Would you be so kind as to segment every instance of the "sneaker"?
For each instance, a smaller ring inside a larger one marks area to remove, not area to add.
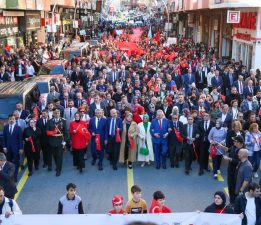
[[[219,170],[216,171],[218,172],[216,173],[221,174],[221,171]]]
[[[144,167],[145,166],[145,162],[142,162],[141,167]]]
[[[254,178],[258,178],[258,173],[256,171],[254,174]]]
[[[214,174],[214,179],[217,179],[217,174]]]

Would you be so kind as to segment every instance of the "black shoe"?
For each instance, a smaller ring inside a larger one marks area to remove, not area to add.
[[[205,169],[205,171],[210,172],[210,169]]]
[[[91,165],[95,165],[96,164],[96,160],[92,160],[92,161]]]
[[[132,164],[129,164],[128,167],[130,169],[132,169]]]
[[[42,167],[45,168],[48,166],[45,164],[44,163]]]
[[[101,165],[99,165],[98,170],[102,171],[103,170],[103,166]]]
[[[39,170],[39,167],[37,166],[35,166],[35,170]]]
[[[117,166],[113,166],[113,170],[117,170],[118,169]]]
[[[59,177],[61,174],[61,172],[56,172],[56,177]]]
[[[31,170],[28,174],[28,176],[32,176],[33,172]]]
[[[174,168],[175,167],[172,163],[171,166],[171,168]]]
[[[185,173],[187,175],[189,175],[189,170],[186,170]]]
[[[162,168],[165,169],[167,168],[166,165],[163,165]]]
[[[198,174],[200,176],[204,174],[203,170],[200,170]]]
[[[156,166],[156,169],[160,169],[160,166]]]
[[[52,167],[48,167],[48,171],[52,171]]]
[[[24,165],[22,165],[20,166],[21,170],[24,170],[25,169]]]
[[[79,168],[79,172],[82,173],[83,171],[82,167],[80,170]]]

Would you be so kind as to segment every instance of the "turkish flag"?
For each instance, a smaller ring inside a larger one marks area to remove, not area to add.
[[[30,143],[32,148],[32,152],[36,152],[35,148],[32,137],[31,135],[28,139],[28,140]]]
[[[128,133],[128,137],[130,144],[131,151],[132,150],[134,150],[135,146],[134,140]]]
[[[119,143],[121,142],[120,131],[118,127],[116,130],[116,142]]]
[[[87,128],[82,125],[80,125],[79,130],[79,134],[83,136],[88,143],[91,138],[91,135],[87,129]]]
[[[99,151],[101,151],[100,136],[100,134],[96,134],[95,137],[96,150]]]

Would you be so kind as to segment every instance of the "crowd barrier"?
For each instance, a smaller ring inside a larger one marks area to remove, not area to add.
[[[131,222],[137,221],[148,222],[152,222],[158,225],[241,225],[241,220],[238,215],[232,214],[221,214],[205,213],[191,212],[189,213],[179,213],[163,214],[125,215],[116,215],[96,214],[74,215],[14,215],[7,219],[6,219],[1,216],[2,224],[0,225],[74,225],[72,224],[79,225],[126,225]]]

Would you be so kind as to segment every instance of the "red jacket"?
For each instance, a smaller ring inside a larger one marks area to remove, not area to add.
[[[71,140],[72,148],[75,149],[82,149],[86,148],[87,145],[91,137],[91,136],[88,130],[87,129],[86,123],[83,121],[81,121],[78,123],[74,121],[73,120],[70,124],[69,132],[71,136]],[[74,130],[76,130],[76,133],[73,133]]]
[[[149,210],[149,213],[171,213],[171,209],[165,206],[163,206],[161,207],[159,203],[158,204],[157,200],[153,199]]]
[[[117,213],[115,209],[111,210],[107,213],[111,214],[125,214],[126,213],[122,208],[119,213]]]

